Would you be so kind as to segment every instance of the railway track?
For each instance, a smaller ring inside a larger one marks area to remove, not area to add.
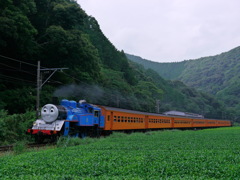
[[[32,143],[28,143],[30,144],[26,144],[26,148],[37,148],[44,147],[48,145],[52,145],[53,144],[45,143],[40,144]],[[4,146],[0,146],[0,152],[13,151],[14,147],[14,145],[8,145]]]
[[[0,146],[0,152],[11,151],[13,149],[13,145],[9,145],[5,146]]]

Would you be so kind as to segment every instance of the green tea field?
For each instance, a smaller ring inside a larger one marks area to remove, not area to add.
[[[63,147],[37,151],[26,152],[18,155],[8,154],[0,157],[0,179],[27,179],[48,180],[57,179],[61,180],[82,179],[192,179],[240,179],[240,127],[231,127],[229,128],[222,128],[193,131],[170,130],[141,133],[126,134],[116,133],[106,138],[94,139],[82,139],[82,145],[69,147]]]

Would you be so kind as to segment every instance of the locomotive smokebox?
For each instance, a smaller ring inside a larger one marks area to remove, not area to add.
[[[47,123],[51,123],[55,121],[56,120],[61,120],[66,119],[67,115],[67,110],[62,106],[57,106],[53,104],[48,104],[44,106],[43,107],[41,111],[41,116],[43,120]]]

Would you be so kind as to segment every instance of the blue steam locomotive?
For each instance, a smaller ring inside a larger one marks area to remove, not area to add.
[[[42,142],[46,138],[51,138],[55,139],[58,135],[69,136],[83,137],[88,136],[98,136],[101,132],[101,131],[104,126],[104,118],[101,113],[101,109],[94,105],[88,103],[87,104],[85,100],[81,100],[77,103],[76,101],[70,101],[65,99],[61,101],[60,105],[48,104],[42,107],[41,112],[41,119],[37,119],[34,123],[32,129],[28,129],[27,132],[35,136],[37,142]]]

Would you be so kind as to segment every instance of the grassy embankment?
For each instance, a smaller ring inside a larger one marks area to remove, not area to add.
[[[109,137],[100,139],[87,139],[81,140],[83,145],[71,147],[63,147],[33,152],[28,152],[18,155],[6,155],[0,158],[0,179],[94,179],[157,179],[161,178],[166,179],[238,179],[240,176],[240,127],[232,127],[226,128],[210,129],[198,131],[177,131],[179,130],[142,133],[135,133],[131,135],[116,133]]]

